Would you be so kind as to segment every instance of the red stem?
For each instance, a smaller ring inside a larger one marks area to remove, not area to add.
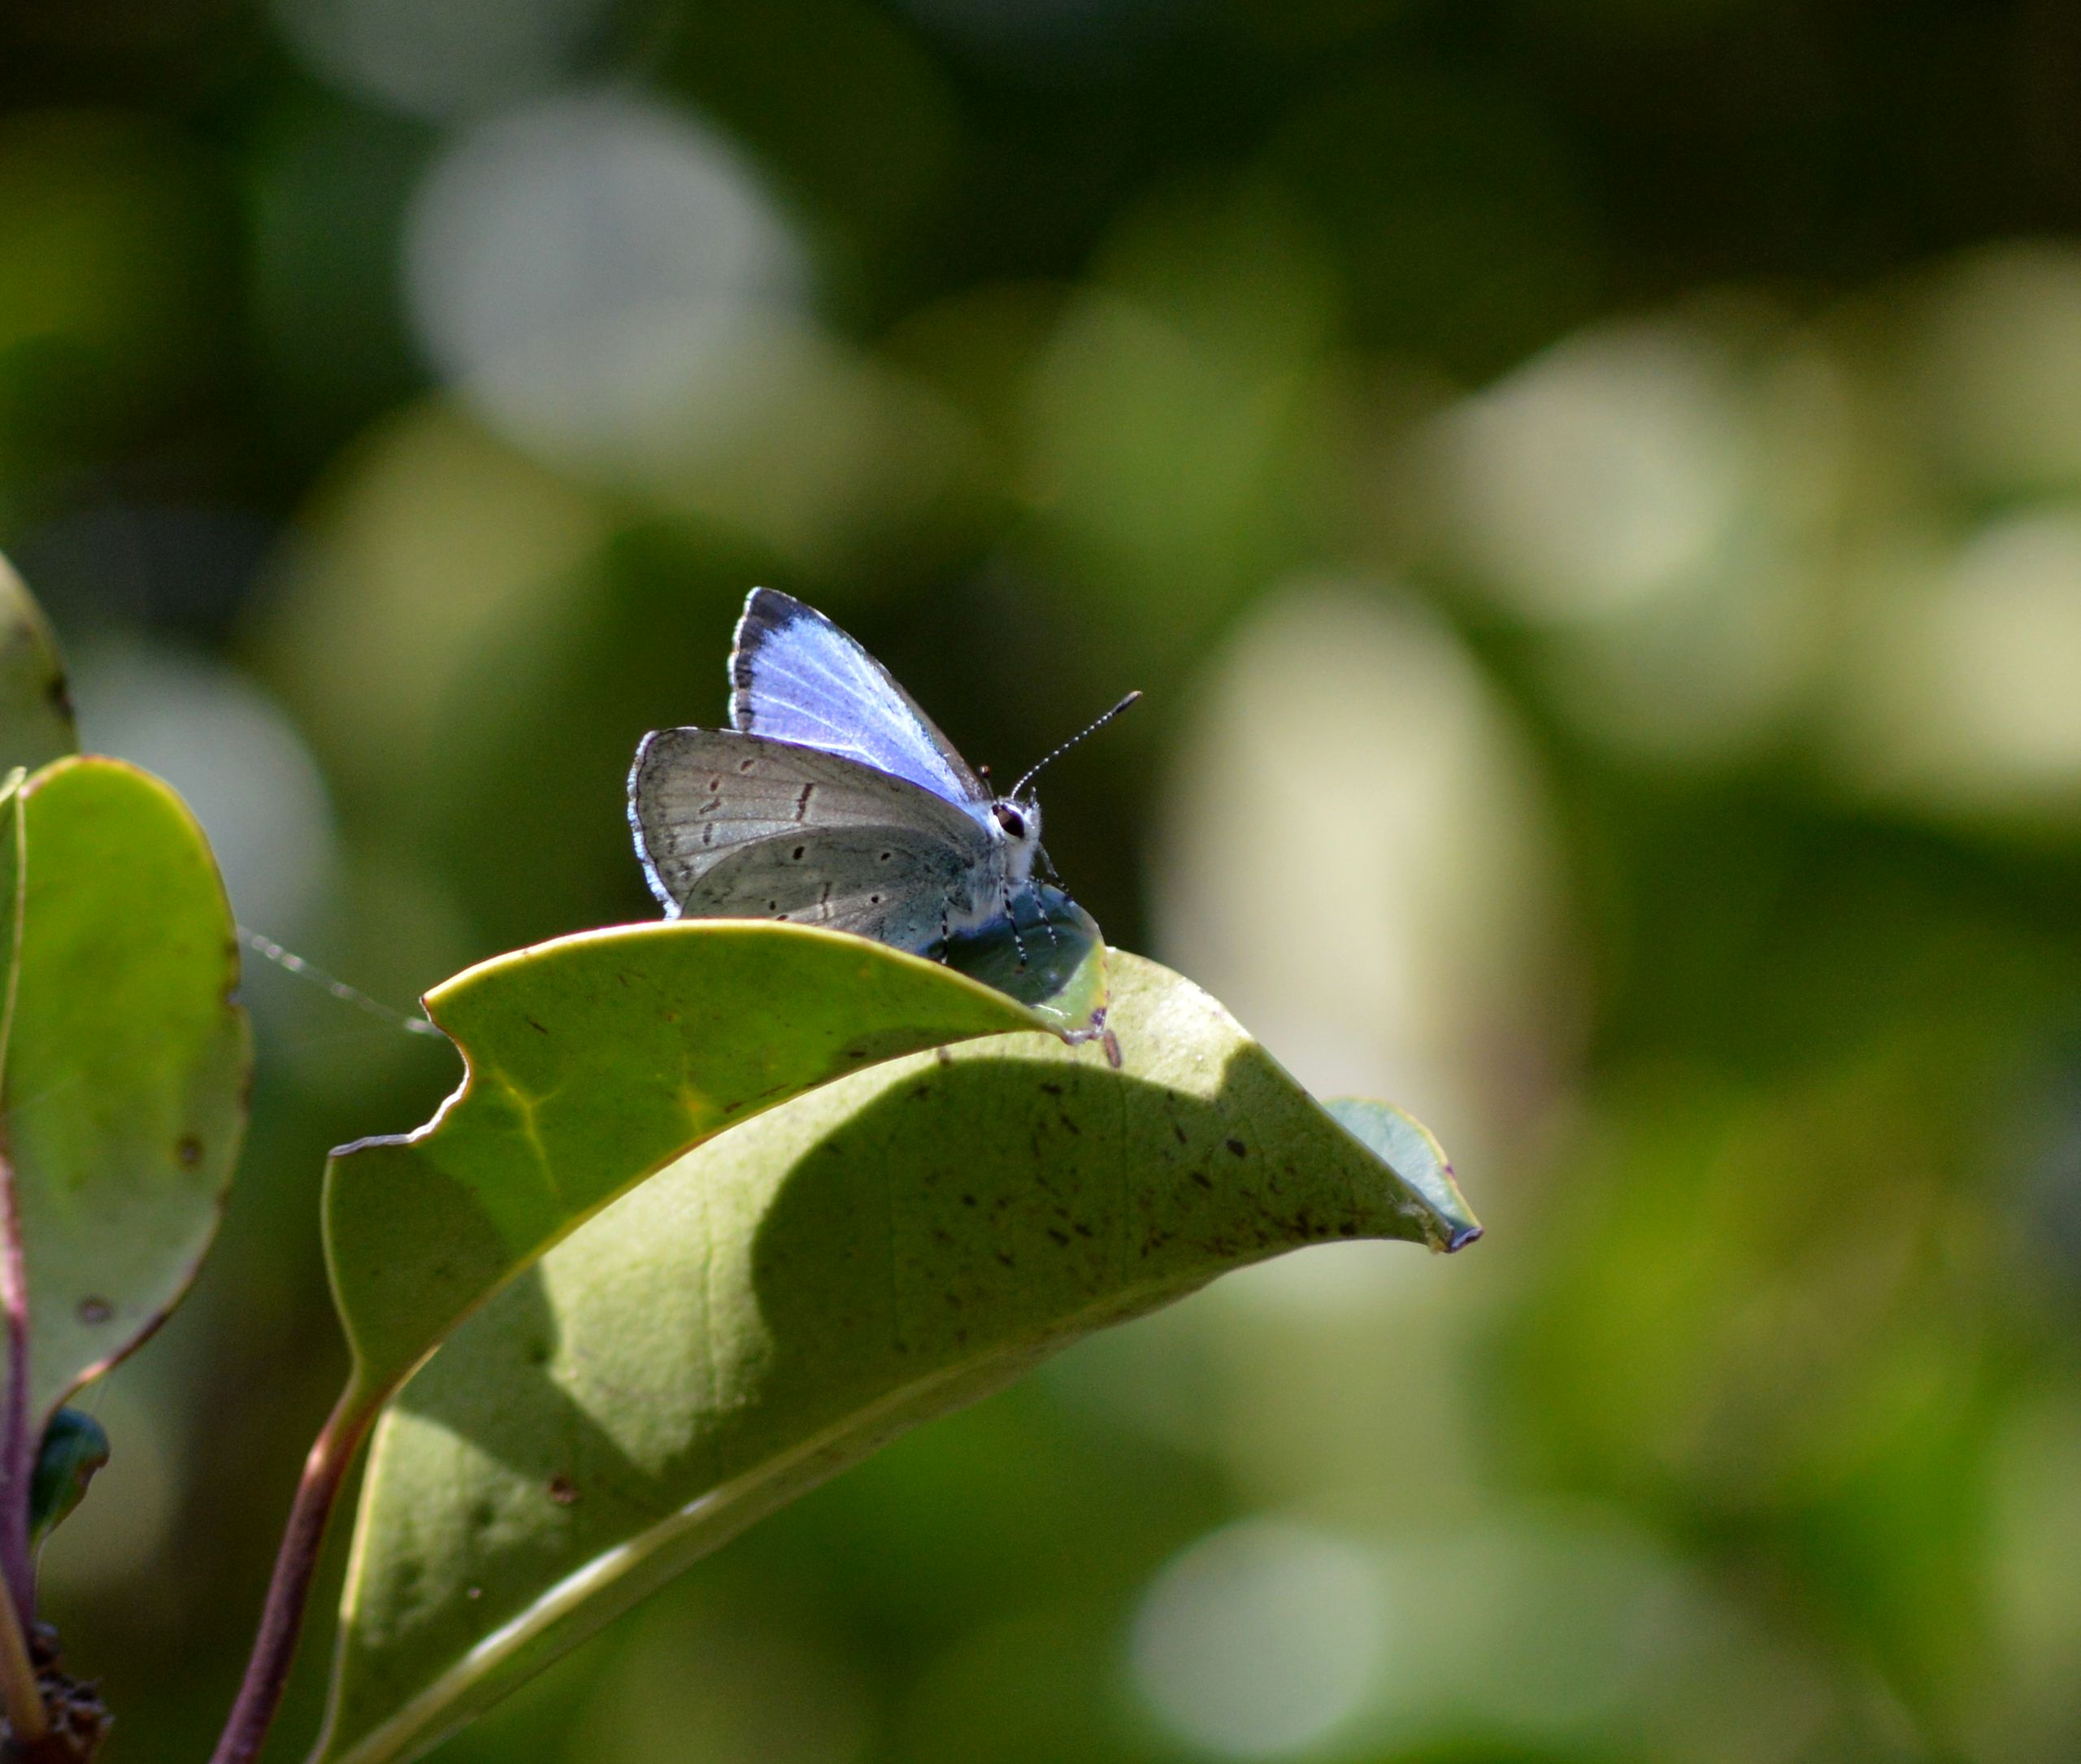
[[[28,1543],[29,1501],[37,1442],[30,1434],[28,1294],[15,1171],[4,1136],[0,1136],[0,1310],[3,1310],[7,1340],[4,1410],[0,1410],[0,1570],[24,1633],[33,1622],[35,1608],[33,1560]]]
[[[287,1683],[331,1511],[378,1407],[350,1387],[329,1416],[306,1460],[278,1553],[252,1653],[225,1728],[210,1764],[249,1764],[258,1757]]]

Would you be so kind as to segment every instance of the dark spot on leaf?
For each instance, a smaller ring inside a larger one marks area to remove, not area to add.
[[[1240,1140],[1230,1138],[1225,1141],[1226,1148],[1232,1154],[1238,1158],[1245,1157],[1247,1154],[1247,1147]]]
[[[793,849],[792,856],[793,861],[799,862],[804,858],[806,846],[798,845]]]
[[[179,1139],[175,1148],[175,1155],[177,1162],[184,1169],[193,1169],[198,1165],[202,1157],[203,1149],[201,1141],[194,1136],[189,1135]]]
[[[113,1308],[108,1301],[102,1297],[89,1296],[80,1300],[76,1308],[76,1313],[80,1323],[91,1326],[102,1324],[109,1321],[113,1314]]]
[[[1211,1179],[1202,1171],[1197,1169],[1190,1172],[1191,1180],[1203,1188],[1211,1190],[1214,1186]]]
[[[1045,1093],[1058,1097],[1063,1094],[1063,1088],[1060,1084],[1052,1082],[1043,1082],[1039,1087]]]
[[[1016,1267],[1015,1258],[1008,1252],[1000,1249],[995,1253],[997,1258],[1001,1265],[1007,1268],[1012,1268]]]
[[[961,1197],[962,1204],[971,1208],[977,1205],[976,1197],[971,1193],[963,1193]]]
[[[470,1524],[480,1531],[490,1528],[496,1520],[496,1511],[491,1502],[486,1500],[480,1500],[472,1505],[469,1515]]]
[[[546,1036],[551,1032],[542,1024],[530,1015],[524,1017],[529,1026],[538,1032]]]
[[[1047,1227],[1047,1235],[1059,1246],[1067,1247],[1070,1240],[1068,1235],[1053,1227]]]
[[[1174,1121],[1173,1125],[1174,1136],[1180,1145],[1188,1144],[1188,1135],[1181,1124]]]
[[[740,773],[747,773],[753,770],[755,760],[748,757],[740,762],[737,769]]]
[[[547,1342],[538,1340],[530,1345],[528,1353],[528,1358],[530,1363],[537,1366],[547,1364],[552,1358],[552,1348]]]
[[[559,1506],[569,1507],[576,1504],[580,1498],[579,1490],[569,1477],[560,1474],[551,1478],[545,1490],[550,1501]]]

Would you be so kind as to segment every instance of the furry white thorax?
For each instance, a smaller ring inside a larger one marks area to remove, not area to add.
[[[1027,884],[1040,848],[1041,812],[1036,800],[1021,801],[1008,797],[997,799],[991,806],[991,831],[1002,845],[1008,884],[1014,891]]]
[[[977,867],[970,881],[968,897],[949,914],[946,926],[950,935],[972,934],[997,922],[1006,910],[1010,897],[1029,884],[1040,848],[1040,813],[1036,802],[1006,797],[993,801],[985,827],[993,843],[988,861]]]

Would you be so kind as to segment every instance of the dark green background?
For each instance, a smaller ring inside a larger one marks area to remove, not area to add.
[[[0,10],[0,537],[75,653],[84,737],[165,770],[211,827],[245,922],[399,1002],[471,959],[649,910],[622,822],[621,777],[645,728],[720,718],[728,628],[754,581],[802,594],[857,630],[975,758],[1016,771],[1132,685],[1147,703],[1045,780],[1050,849],[1109,934],[1203,980],[1311,1084],[1386,1092],[1436,1127],[1490,1236],[1465,1257],[1313,1251],[1097,1344],[769,1522],[443,1756],[813,1764],[1297,1756],[1387,1764],[1756,1764],[2071,1758],[2081,1736],[2081,16],[2067,6],[1678,0],[1081,0],[458,5],[80,0]],[[324,1149],[422,1119],[452,1079],[442,1052],[267,971],[250,976],[263,1062],[250,1145],[221,1248],[189,1308],[98,1399],[115,1459],[46,1558],[50,1613],[119,1716],[111,1760],[200,1758],[231,1697],[294,1468],[342,1371],[315,1241]],[[537,359],[565,375],[531,421],[456,371],[453,341],[502,301],[552,316]],[[782,241],[748,309],[689,301],[715,245],[690,194],[721,178]],[[462,306],[424,266],[476,240]],[[286,1758],[314,1718],[315,1674],[285,1719]]]

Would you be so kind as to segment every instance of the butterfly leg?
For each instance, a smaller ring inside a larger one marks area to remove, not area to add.
[[[1017,972],[1026,972],[1027,964],[1023,941],[1016,920],[1008,879],[1001,887],[1001,902],[1013,936],[1017,958]]]
[[[1041,864],[1045,866],[1048,880],[1059,886],[1062,879],[1045,846],[1038,848],[1037,855]],[[1059,947],[1059,939],[1056,932],[1053,918],[1043,912],[1042,923],[1048,932],[1052,947]]]

